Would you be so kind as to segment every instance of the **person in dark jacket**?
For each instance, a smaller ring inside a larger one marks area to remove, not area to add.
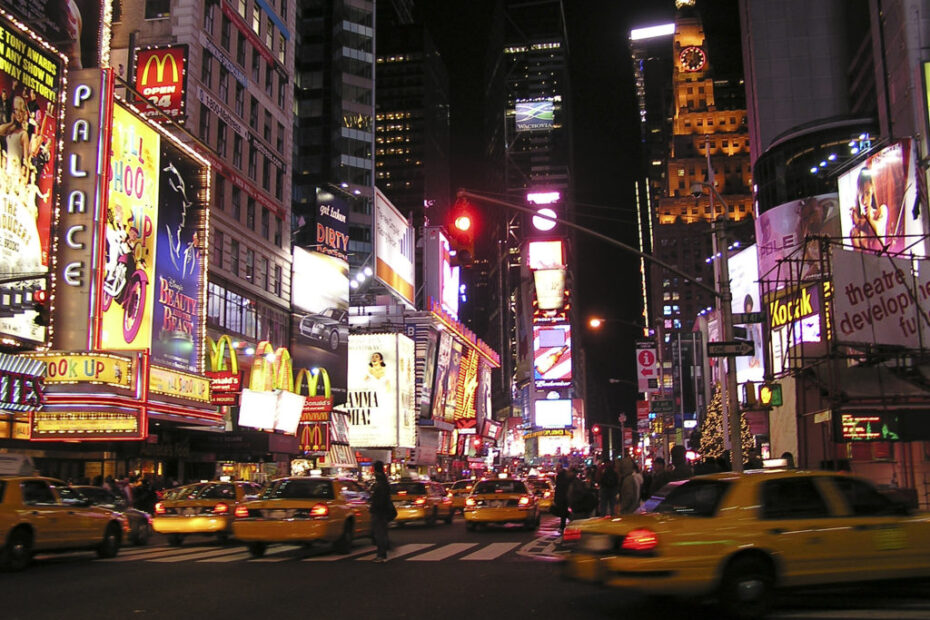
[[[396,515],[396,511],[391,500],[390,486],[384,471],[384,462],[376,461],[373,466],[375,481],[371,488],[370,495],[370,509],[372,525],[372,535],[378,550],[374,562],[385,562],[387,558],[387,550],[389,546],[388,533],[388,524]]]
[[[569,514],[568,511],[569,504],[568,497],[569,477],[567,472],[560,464],[557,468],[557,474],[555,480],[555,487],[553,501],[553,513],[560,518],[560,534],[564,531],[565,525]]]

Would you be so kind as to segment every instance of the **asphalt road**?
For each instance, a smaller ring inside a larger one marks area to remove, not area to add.
[[[560,573],[560,551],[554,519],[545,516],[539,532],[528,532],[508,527],[468,533],[460,516],[452,525],[391,527],[392,550],[387,563],[374,563],[371,540],[358,540],[348,555],[338,555],[322,544],[308,549],[291,546],[272,546],[264,558],[251,559],[243,546],[233,543],[224,546],[207,537],[189,537],[182,548],[169,547],[158,535],[148,547],[124,547],[117,559],[99,560],[92,552],[39,556],[31,567],[20,573],[0,574],[0,616],[6,620],[58,618],[247,618],[261,620],[276,618],[427,618],[443,620],[502,618],[560,619],[720,618],[715,609],[694,603],[651,600],[635,595],[562,580]],[[771,618],[888,618],[903,619],[930,618],[930,590],[927,582],[785,593],[778,596]]]

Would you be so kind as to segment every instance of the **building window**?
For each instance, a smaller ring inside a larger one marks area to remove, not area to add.
[[[214,203],[220,210],[224,210],[225,206],[226,180],[221,174],[217,174],[216,178],[214,198]]]
[[[271,191],[270,186],[271,181],[270,168],[270,163],[269,159],[265,156],[262,163],[262,181],[261,181],[263,189],[269,192]]]
[[[236,169],[241,169],[242,163],[242,143],[243,141],[240,135],[236,134],[234,137],[233,154],[233,164]]]
[[[239,65],[245,68],[246,64],[246,43],[245,38],[240,32],[237,38],[236,60]]]
[[[282,123],[277,123],[276,146],[278,152],[283,154],[284,150],[284,127]]]
[[[270,65],[265,74],[265,91],[269,98],[271,97],[273,92],[273,77],[276,71],[272,71]]]
[[[266,207],[262,207],[261,224],[261,233],[263,238],[267,240],[269,239],[270,229],[270,211]]]
[[[244,87],[240,82],[236,81],[235,86],[235,100],[234,104],[235,112],[240,118],[244,118]]]
[[[278,51],[277,58],[281,64],[285,64],[286,52],[286,40],[283,34],[278,34]]]
[[[232,192],[232,215],[237,223],[241,221],[241,199],[242,193],[241,189],[237,187],[233,187]]]
[[[252,79],[256,84],[260,82],[260,76],[261,58],[260,53],[257,49],[253,49],[252,54],[252,58],[251,71]]]
[[[249,152],[248,165],[248,175],[251,180],[256,180],[257,166],[257,152],[255,148],[250,148]]]
[[[229,72],[222,64],[220,67],[218,91],[224,103],[228,105],[229,76]]]
[[[204,50],[201,75],[201,82],[209,88],[212,88],[212,77],[213,55],[208,50]]]
[[[239,241],[231,238],[230,243],[230,255],[231,261],[230,270],[235,276],[239,277],[239,264],[240,260],[239,256],[240,250],[239,245]]]
[[[255,254],[253,249],[247,248],[246,251],[245,278],[251,281],[254,279]]]
[[[170,17],[170,0],[145,0],[145,11],[144,18],[148,20],[165,18]]]
[[[264,40],[265,44],[269,49],[273,49],[273,40],[274,26],[272,21],[270,17],[266,17],[266,27]]]
[[[251,106],[250,108],[249,123],[252,128],[257,131],[258,129],[258,117],[259,103],[255,97],[251,97],[250,100]]]
[[[229,19],[224,15],[221,22],[221,45],[226,51],[230,51],[231,37],[231,23]]]
[[[276,218],[276,225],[275,229],[274,242],[277,247],[282,247],[282,236],[283,222],[280,218]]]
[[[205,104],[201,103],[200,105],[199,126],[199,136],[204,142],[209,142],[210,136],[210,124],[211,114],[212,114]]]
[[[284,175],[283,170],[276,168],[275,171],[276,184],[275,191],[275,195],[279,200],[283,200],[284,179]]]
[[[219,268],[223,268],[224,238],[224,233],[216,229],[215,234],[213,247],[211,248],[213,256],[211,262],[215,263]]]
[[[214,27],[214,22],[218,0],[207,0],[204,7],[204,16],[203,29],[207,32],[212,35]]]
[[[227,147],[227,133],[228,125],[223,121],[218,119],[217,140],[217,153],[223,157],[226,157]]]
[[[249,196],[247,203],[247,210],[246,223],[249,230],[255,230],[255,213],[256,209],[255,200]]]
[[[251,27],[253,31],[256,35],[260,35],[260,28],[261,14],[260,10],[258,6],[253,6],[252,19]]]
[[[240,16],[245,19],[247,15],[247,0],[238,0],[237,6],[237,10]]]
[[[268,278],[268,260],[262,255],[257,256],[257,278],[255,284],[266,291],[269,285]]]
[[[280,297],[282,293],[282,270],[281,266],[277,265],[274,269],[274,292],[276,296]]]
[[[265,141],[270,144],[272,140],[271,131],[272,124],[272,120],[270,112],[265,111],[264,115],[263,136]]]
[[[287,80],[281,77],[278,83],[278,107],[283,109],[285,105],[285,99]]]

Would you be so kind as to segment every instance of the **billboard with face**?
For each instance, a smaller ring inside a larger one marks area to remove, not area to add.
[[[108,197],[104,275],[100,300],[102,315],[99,347],[112,350],[143,349],[151,346],[153,313],[158,217],[158,189],[160,173],[161,140],[158,132],[121,105],[114,105],[113,112]]]
[[[731,309],[734,314],[743,313],[759,312],[762,308],[760,301],[758,266],[756,245],[730,256],[728,265],[730,277],[732,298]],[[764,345],[762,323],[750,323],[744,325],[736,324],[735,329],[745,330],[745,339],[753,344],[754,351],[751,356],[736,356],[737,383],[743,383],[750,381],[762,381],[764,373]]]
[[[202,285],[205,266],[203,259],[204,223],[206,189],[204,185],[205,173],[202,165],[168,140],[161,140],[158,211],[157,250],[155,272],[152,354],[154,362],[191,371],[197,371],[201,341],[203,297]]]
[[[925,222],[917,187],[917,160],[914,140],[906,139],[886,147],[840,177],[838,183],[842,231],[845,246],[860,251],[885,252],[894,255],[905,252],[926,255]]]
[[[0,213],[0,276],[20,276],[24,274],[44,274],[48,272],[50,237],[56,174],[55,167],[62,102],[60,98],[64,60],[0,15]],[[45,278],[5,285],[0,304],[4,311],[0,321],[0,333],[33,342],[45,342],[46,329],[34,323],[33,291],[46,289]]]
[[[839,194],[829,193],[805,198],[785,203],[759,214],[755,224],[758,253],[758,272],[761,278],[771,283],[768,288],[781,288],[797,274],[797,268],[784,265],[778,270],[780,262],[789,257],[794,261],[802,261],[800,280],[806,280],[820,276],[822,269],[819,244],[814,241],[805,243],[807,236],[841,237]]]

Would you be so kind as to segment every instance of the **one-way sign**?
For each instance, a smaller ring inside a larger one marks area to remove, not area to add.
[[[754,353],[754,347],[753,343],[745,341],[725,341],[721,342],[707,342],[707,357],[749,356]]]

